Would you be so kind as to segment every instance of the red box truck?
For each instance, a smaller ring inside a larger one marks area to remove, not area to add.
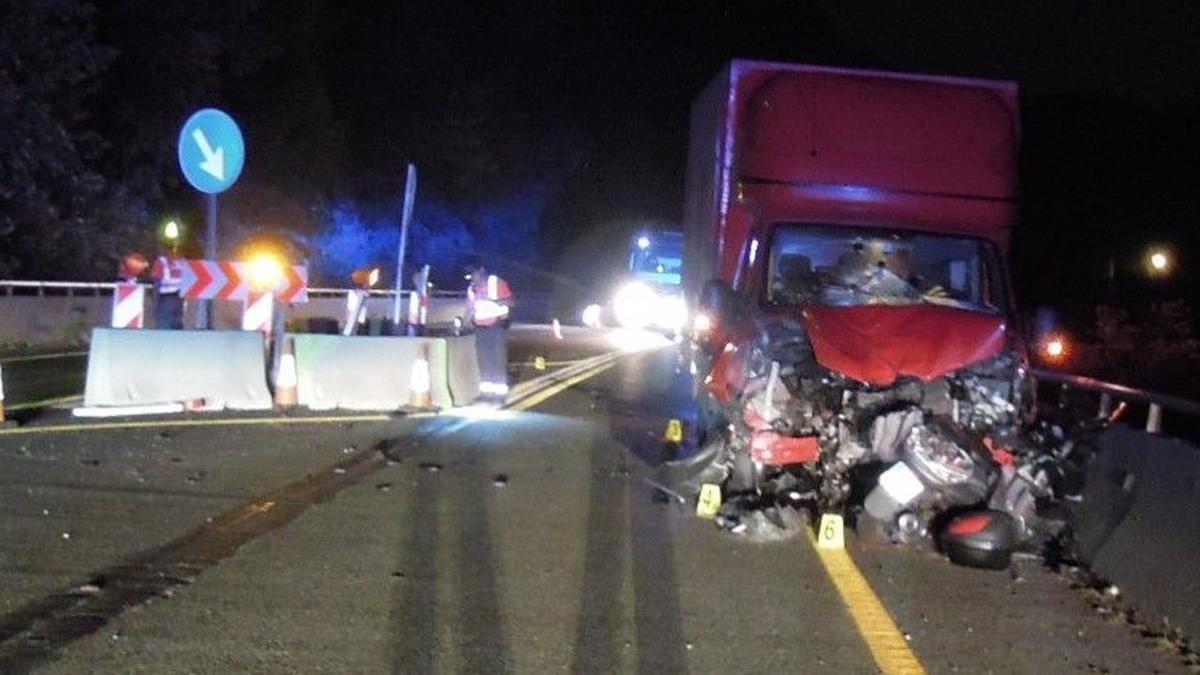
[[[1013,326],[1013,303],[1005,260],[1016,211],[1019,114],[1015,83],[749,61],[732,61],[702,92],[692,107],[684,221],[684,289],[695,318],[699,387],[708,415],[711,453],[727,492],[788,495],[813,501],[823,510],[852,506],[891,538],[924,536],[937,514],[950,507],[986,506],[1002,481],[1003,463],[1013,458],[1027,401],[1023,345]],[[858,467],[888,467],[863,504],[848,505]]]

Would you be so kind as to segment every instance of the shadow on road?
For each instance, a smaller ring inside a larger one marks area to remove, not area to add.
[[[576,635],[572,673],[620,671],[622,653],[627,650],[622,638],[622,627],[629,618],[622,591],[627,574],[632,573],[633,604],[632,613],[638,672],[685,672],[687,668],[670,519],[670,505],[652,499],[652,492],[639,481],[640,467],[628,466],[629,445],[616,442],[597,428],[590,443],[591,476],[584,575],[581,600],[581,614]],[[635,439],[641,438],[623,416],[610,422],[609,430],[633,430]],[[631,555],[628,564],[624,553],[628,546]]]

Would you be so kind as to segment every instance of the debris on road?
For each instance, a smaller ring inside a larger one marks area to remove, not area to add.
[[[663,484],[648,478],[643,477],[643,481],[649,485],[654,490],[652,495],[657,501],[660,500],[667,502],[673,500],[680,504],[685,504],[689,502],[688,498],[678,492]]]
[[[493,480],[493,484],[498,487],[505,487],[508,483],[508,478],[506,474],[500,473],[501,474],[496,474]]]
[[[437,472],[442,470],[443,466],[439,463],[426,461],[428,462],[422,462],[419,464],[419,468],[425,471],[430,472]]]
[[[392,487],[392,483],[388,482],[382,482],[384,483],[379,483],[375,486],[378,491],[385,492],[390,491]]]

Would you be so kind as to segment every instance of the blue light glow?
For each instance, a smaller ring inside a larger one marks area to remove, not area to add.
[[[469,207],[453,206],[428,195],[418,198],[409,230],[406,265],[431,264],[431,276],[439,286],[456,288],[462,284],[460,272],[465,259],[472,255],[481,255],[503,274],[507,273],[504,263],[527,264],[536,260],[539,253],[537,233],[546,198],[546,189],[536,186],[495,202]],[[331,283],[347,280],[354,269],[379,263],[386,270],[393,269],[399,241],[399,205],[390,205],[384,216],[371,217],[363,205],[344,200],[333,208],[324,230],[307,240],[315,255],[310,263],[321,279]]]

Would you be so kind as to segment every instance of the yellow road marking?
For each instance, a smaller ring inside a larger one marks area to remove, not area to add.
[[[73,395],[49,398],[25,402],[7,406],[7,410],[14,411],[51,406],[58,404],[83,400],[81,393]]]
[[[43,354],[22,356],[6,357],[0,360],[3,363],[10,363],[34,361],[84,356],[88,355],[88,351],[77,351],[75,352],[69,352],[49,354]]]
[[[808,540],[835,586],[862,637],[866,642],[875,662],[882,672],[888,674],[922,674],[926,672],[888,612],[870,586],[845,549],[821,548],[813,535],[809,533]]]
[[[576,364],[584,359],[579,359],[577,360],[555,361],[546,360],[543,364],[546,367],[564,367]],[[514,365],[524,367],[535,367],[537,361],[532,361],[530,362],[518,362],[511,364]]]
[[[614,363],[610,362],[583,372],[568,379],[524,398],[508,407],[512,410],[523,411],[535,406],[567,389],[591,378],[613,367]]]
[[[272,417],[250,418],[162,420],[127,422],[64,424],[0,429],[0,436],[24,434],[147,428],[219,426],[246,426],[280,424],[305,425],[347,422],[378,422],[426,416],[422,414],[416,414],[397,417],[391,415],[377,414],[371,415],[331,416],[315,417]]]

